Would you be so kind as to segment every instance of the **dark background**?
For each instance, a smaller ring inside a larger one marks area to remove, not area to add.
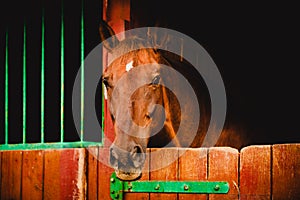
[[[245,125],[253,144],[264,144],[300,142],[299,111],[299,87],[300,83],[298,68],[300,67],[299,58],[299,10],[296,5],[286,2],[274,3],[227,1],[222,3],[211,1],[174,1],[166,0],[142,1],[132,0],[132,13],[138,17],[138,25],[152,26],[156,24],[179,31],[191,37],[204,47],[216,64],[223,78],[227,94],[228,104],[228,118],[232,118]],[[0,57],[0,76],[4,77],[5,30],[9,29],[10,57],[10,90],[19,91],[10,94],[10,132],[21,133],[21,126],[22,106],[16,99],[21,99],[22,71],[22,33],[24,19],[27,23],[28,36],[28,94],[30,96],[28,118],[28,134],[32,141],[38,141],[40,128],[39,121],[39,84],[39,68],[40,56],[38,50],[40,46],[41,10],[45,7],[46,45],[49,50],[45,55],[47,73],[58,76],[59,68],[51,66],[59,66],[60,32],[60,17],[61,1],[47,1],[41,4],[39,1],[7,2],[1,4]],[[71,111],[71,94],[75,75],[80,65],[80,21],[81,1],[65,1],[65,34],[66,46],[65,50],[66,58],[66,123],[65,128],[68,133],[67,139],[71,141],[78,139],[74,128]],[[59,137],[59,107],[59,80],[47,79],[46,86],[47,107],[46,112],[46,137],[48,141],[56,141]],[[98,31],[98,23],[101,16],[101,0],[93,1],[89,0],[84,2],[85,20],[85,52],[86,56],[99,42]],[[2,77],[0,83],[1,141],[3,141],[2,127],[4,123],[3,99],[4,89]],[[11,142],[22,140],[16,136]]]
[[[216,1],[202,1],[193,3],[189,1],[167,1],[163,4],[159,1],[149,1],[148,5],[134,0],[138,4],[135,9],[139,16],[145,16],[137,19],[147,24],[152,22],[153,26],[157,20],[159,25],[177,30],[193,38],[206,49],[218,67],[223,78],[227,94],[228,106],[227,119],[232,119],[246,128],[245,132],[250,139],[252,144],[267,144],[293,142],[300,142],[299,116],[300,108],[299,86],[300,82],[298,69],[300,65],[299,58],[299,38],[300,32],[298,27],[300,16],[296,5],[286,2],[274,3],[276,2],[264,3],[258,1],[244,2],[234,1],[221,3]],[[143,4],[145,9],[138,9]],[[143,20],[151,17],[153,20]]]

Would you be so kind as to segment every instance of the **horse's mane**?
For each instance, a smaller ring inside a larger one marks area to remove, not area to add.
[[[133,36],[120,41],[120,43],[113,50],[111,56],[111,61],[119,60],[117,61],[118,63],[127,64],[129,60],[130,61],[133,60],[136,65],[136,66],[140,64],[151,63],[154,61],[164,64],[170,65],[164,58],[159,51],[150,44],[150,41],[137,36]]]

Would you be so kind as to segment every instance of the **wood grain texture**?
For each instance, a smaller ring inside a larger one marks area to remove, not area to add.
[[[209,197],[210,200],[215,199],[219,200],[220,199],[224,200],[226,199],[230,200],[237,199],[239,198],[238,179],[238,173],[239,175],[238,168],[239,154],[238,150],[233,148],[227,147],[211,147],[213,148],[209,148],[208,159],[208,180],[211,181],[227,181],[229,184],[230,189],[229,190],[228,194],[210,194]]]
[[[178,179],[178,149],[176,148],[167,148],[157,149],[153,148],[152,150],[151,148],[150,167],[150,180],[162,180],[169,181],[173,180],[173,181]],[[174,200],[177,199],[177,194],[156,193],[152,193],[150,194],[150,198],[151,200],[164,199],[170,199]]]
[[[189,149],[180,148],[179,151],[179,155],[181,155],[179,159],[179,180],[182,181],[207,181],[207,148],[194,148],[196,149],[188,148]],[[203,194],[179,194],[178,197],[179,200],[206,200],[208,196],[209,195]]]
[[[246,147],[241,150],[240,157],[240,199],[245,200],[256,200],[254,199],[265,200],[270,199],[271,195],[271,145],[262,145],[260,146],[252,146]]]
[[[21,197],[21,190],[22,170],[22,151],[3,151],[2,154],[2,160],[1,165],[2,163],[1,172],[1,199],[20,199]]]
[[[85,161],[86,156],[85,154],[86,152],[84,148],[75,148],[71,149],[63,149],[61,154],[60,163],[61,161],[60,169],[61,179],[60,177],[61,193],[60,195],[61,199],[72,199],[81,200],[85,199],[86,193],[86,186],[85,188],[86,180],[86,159]]]
[[[43,198],[43,151],[39,150],[40,151],[36,151],[30,150],[32,151],[23,151],[23,155],[22,180],[22,199],[27,200],[27,199],[34,200],[38,200]]]
[[[273,145],[272,150],[273,155],[272,172],[272,198],[275,200],[287,199],[292,200],[296,200],[300,199],[300,144],[284,144],[280,145]]]
[[[110,112],[108,108],[109,102],[108,100],[104,100],[104,147],[109,148],[113,141],[114,141],[115,137],[113,123],[110,114],[109,114]],[[106,53],[106,55],[103,55],[107,57],[108,52],[104,48],[103,52],[104,50],[103,54]]]
[[[50,200],[56,198],[56,199],[60,199],[60,175],[61,177],[60,170],[60,163],[61,151],[59,150],[45,150],[44,155],[44,194],[43,198],[46,200]]]
[[[99,156],[98,167],[98,200],[107,200],[111,199],[110,196],[110,177],[113,171],[114,171],[113,168],[110,167],[108,163],[109,155],[109,148],[99,147],[99,151],[98,156]]]
[[[46,150],[45,153],[44,183],[44,199],[59,199],[63,200],[72,199],[84,199],[85,195],[85,182],[86,184],[85,175],[85,149],[64,149],[60,150]]]
[[[2,182],[2,151],[0,151],[0,198],[1,196]]]
[[[99,197],[97,197],[98,193],[98,189],[97,185],[98,179],[98,147],[89,147],[86,152],[87,154],[87,199],[91,199],[95,200]]]

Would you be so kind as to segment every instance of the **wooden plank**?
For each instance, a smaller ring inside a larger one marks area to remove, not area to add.
[[[1,198],[1,194],[2,184],[1,186],[2,178],[2,151],[0,151],[0,196]]]
[[[146,159],[144,164],[144,168],[143,169],[141,178],[138,180],[143,181],[148,181],[149,179],[149,167],[150,149],[147,149],[146,153],[147,153]],[[149,198],[149,193],[125,193],[125,200],[148,200]]]
[[[22,199],[27,200],[25,199],[35,200],[42,199],[43,195],[43,152],[41,151],[23,151],[23,155],[22,180]]]
[[[70,199],[84,199],[85,195],[85,185],[86,181],[85,172],[85,149],[64,149],[60,150],[45,150],[45,159],[44,182],[44,199],[59,199],[63,200]]]
[[[208,159],[208,180],[211,181],[226,181],[229,183],[230,189],[228,193],[229,194],[210,194],[209,197],[210,200],[215,199],[220,199],[224,200],[229,199],[231,200],[240,198],[239,197],[238,184],[238,166],[239,154],[238,150],[233,148],[227,147],[211,147],[213,148],[209,148]]]
[[[178,167],[178,149],[176,148],[165,148],[159,149],[153,148],[152,150],[151,148],[150,167],[150,180],[158,180],[156,181],[163,180],[169,181],[172,180],[176,180],[178,179],[177,175]],[[177,194],[154,193],[153,193],[150,194],[150,199],[154,200],[161,199],[170,199],[174,200],[177,199]]]
[[[62,150],[60,160],[60,183],[61,191],[60,195],[61,199],[84,199],[85,195],[85,187],[86,179],[85,174],[86,170],[85,161],[85,149],[75,148],[77,149],[66,149]]]
[[[101,200],[111,199],[110,196],[110,177],[113,171],[114,171],[113,168],[111,168],[108,162],[109,160],[109,148],[99,147],[99,151],[98,168],[98,199]]]
[[[252,200],[258,199],[260,200],[271,199],[271,145],[262,145],[260,146],[252,146],[246,147],[241,150],[240,157],[240,199],[245,200],[251,199]]]
[[[110,115],[109,106],[109,102],[108,100],[104,100],[104,146],[105,148],[109,148],[114,140],[115,139],[114,128],[112,120]]]
[[[1,176],[2,174],[1,181],[1,199],[21,199],[21,183],[22,163],[22,151],[3,151],[2,154],[2,159]]]
[[[187,148],[189,149],[180,148],[179,151],[179,155],[181,155],[179,159],[179,180],[182,181],[207,181],[207,148],[195,148],[197,149]],[[208,196],[209,195],[203,194],[179,194],[178,196],[180,200],[206,200]]]
[[[272,172],[272,197],[274,200],[281,199],[300,199],[300,144],[281,144],[277,145],[273,145],[272,150],[273,155]]]
[[[55,199],[60,199],[60,172],[59,167],[60,169],[60,163],[61,151],[59,150],[46,150],[44,153],[44,195],[43,197],[45,200],[50,199],[48,200]]]
[[[130,21],[130,2],[132,1],[128,0],[123,0],[122,3],[122,12],[120,16],[121,16],[121,19],[125,20]]]
[[[88,148],[87,149],[87,199],[97,199],[98,191],[97,183],[98,179],[98,168],[97,170],[98,164],[98,147],[90,147]]]

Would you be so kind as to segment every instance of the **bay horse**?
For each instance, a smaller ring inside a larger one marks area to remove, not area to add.
[[[109,160],[110,164],[115,170],[117,177],[123,180],[134,180],[140,177],[145,159],[146,148],[157,147],[201,147],[210,121],[210,113],[211,115],[209,96],[206,86],[200,75],[195,71],[193,71],[193,66],[182,57],[161,49],[159,45],[155,48],[147,48],[146,43],[158,43],[166,45],[164,39],[153,38],[146,40],[138,36],[130,36],[120,42],[111,27],[104,21],[100,21],[99,34],[104,46],[110,53],[113,61],[105,69],[102,76],[102,81],[106,89],[108,103],[110,115],[114,126],[115,138],[110,148],[110,155]],[[242,140],[237,131],[232,131],[228,130],[223,130],[221,138],[215,146],[225,145],[239,148]],[[185,83],[192,85],[192,90],[187,89]],[[135,50],[128,51],[129,47]],[[195,134],[190,133],[195,129]]]

